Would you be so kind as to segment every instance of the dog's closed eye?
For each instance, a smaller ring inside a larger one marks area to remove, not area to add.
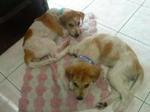
[[[86,88],[90,85],[88,84],[87,84],[83,87]]]
[[[80,22],[77,22],[78,27],[80,24]]]
[[[71,26],[71,28],[74,27],[74,24],[70,24],[72,23],[68,24],[70,28]]]
[[[76,82],[73,82],[73,85],[78,88],[79,87]]]

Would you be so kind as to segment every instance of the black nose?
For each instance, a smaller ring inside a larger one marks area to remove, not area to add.
[[[83,97],[81,96],[79,96],[75,99],[79,100],[83,100]]]
[[[77,33],[76,32],[75,37],[78,37],[80,35]]]

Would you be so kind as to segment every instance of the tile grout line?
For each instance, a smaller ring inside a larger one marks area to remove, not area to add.
[[[141,98],[137,96],[134,96],[134,97],[143,102],[145,101]]]
[[[145,0],[140,4],[139,5],[139,6],[135,11],[127,20],[117,32],[117,34],[120,33],[120,32],[122,29],[130,20],[138,11],[139,10],[141,9],[146,0]]]
[[[139,112],[140,112],[140,111],[145,103],[146,100],[150,94],[150,91],[145,98],[138,111]]]
[[[95,0],[92,0],[90,3],[85,6],[82,10],[83,11],[89,7]]]
[[[99,22],[97,22],[98,24],[104,27],[114,31],[116,32],[118,31],[110,27]]]
[[[20,92],[22,91],[11,81],[7,78],[5,79],[11,84]]]
[[[8,77],[13,73],[21,66],[25,63],[23,62],[21,62],[17,67],[16,65],[16,69],[15,67],[10,73],[9,72],[6,78]]]
[[[117,36],[119,33],[129,38],[130,39],[131,39],[145,46],[146,47],[150,48],[150,45],[143,42],[134,38],[133,37],[121,32],[119,32],[118,34],[117,32]]]
[[[134,97],[143,102],[145,101],[137,96],[134,96]],[[144,103],[150,106],[150,104],[146,102]]]
[[[130,20],[138,11],[142,6],[143,5],[139,5],[139,6],[133,13],[125,22],[117,32],[117,34],[120,33],[120,32],[123,28]]]
[[[1,83],[7,78],[1,71],[0,73],[2,76],[3,77],[5,78],[1,81],[0,82]]]
[[[4,78],[5,79],[11,75],[13,73],[21,66],[25,63],[22,62],[17,66],[9,73],[7,73],[9,74],[5,76],[5,74],[0,71],[1,74]]]
[[[11,82],[11,86],[12,84],[20,93],[21,91],[13,82],[8,79],[8,77],[7,77],[1,72],[0,72],[4,78],[0,83],[3,83],[4,80],[7,80],[10,84]]]

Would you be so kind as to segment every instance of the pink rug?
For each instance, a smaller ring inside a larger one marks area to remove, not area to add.
[[[67,56],[66,57],[55,64],[48,65],[40,68],[30,69],[31,68],[26,68],[26,72],[24,75],[23,81],[21,98],[19,100],[19,112],[71,112],[88,109],[95,108],[96,104],[100,101],[108,96],[108,89],[107,82],[101,77],[100,76],[96,83],[97,84],[93,85],[93,86],[86,96],[83,101],[80,101],[76,100],[75,96],[72,91],[70,91],[67,85],[68,82],[64,74],[64,67],[70,64],[71,62],[71,57]],[[92,14],[86,14],[85,20],[83,26],[83,34],[79,41],[81,41],[82,37],[96,33],[96,19],[94,15]]]

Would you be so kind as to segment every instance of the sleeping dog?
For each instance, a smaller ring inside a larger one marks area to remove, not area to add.
[[[62,8],[64,9],[57,10],[59,9],[51,9],[35,20],[33,24],[31,26],[27,31],[24,36],[23,49],[24,47],[24,60],[27,65],[31,67],[37,67],[42,66],[48,64],[52,61],[52,59],[56,57],[57,53],[58,52],[59,52],[63,49],[69,44],[69,40],[68,40],[60,45],[56,45],[59,36],[63,38],[69,35],[75,38],[77,38],[81,33],[80,25],[84,18],[84,13],[81,12]]]
[[[117,37],[106,34],[98,34],[100,35],[96,35],[85,38],[85,39],[76,45],[70,46],[68,46],[65,50],[60,53],[58,59],[62,58],[63,56],[67,54],[75,56],[73,63],[65,69],[66,73],[66,76],[73,87],[72,86],[74,93],[75,93],[78,100],[82,100],[84,97],[88,87],[94,82],[98,79],[99,75],[103,75],[101,65],[107,66],[108,70],[107,75],[105,76],[111,88],[111,94],[108,98],[103,101],[102,101],[96,106],[99,108],[103,108],[107,106],[109,104],[113,102],[115,106],[114,108],[114,112],[119,112],[125,110],[129,104],[133,97],[135,91],[141,84],[144,75],[143,70],[134,51],[124,42],[122,41],[118,38]]]

